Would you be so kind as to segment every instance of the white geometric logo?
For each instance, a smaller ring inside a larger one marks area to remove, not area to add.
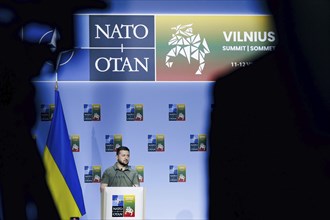
[[[172,34],[172,38],[169,40],[168,45],[172,45],[174,47],[166,54],[166,66],[171,68],[173,64],[172,58],[176,57],[180,54],[185,57],[186,57],[190,65],[191,58],[195,59],[195,60],[199,61],[199,65],[198,69],[195,74],[198,75],[202,74],[205,64],[205,55],[210,53],[207,42],[204,37],[202,42],[199,34],[193,34],[192,24],[188,24],[186,25],[179,25],[170,29],[175,30],[175,34]]]

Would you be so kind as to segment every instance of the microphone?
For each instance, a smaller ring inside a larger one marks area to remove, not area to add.
[[[122,171],[132,184],[133,187],[136,187],[134,183],[128,176],[125,172],[126,171],[125,167],[122,167],[121,171]]]

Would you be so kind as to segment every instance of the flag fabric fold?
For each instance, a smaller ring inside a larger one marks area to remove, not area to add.
[[[49,131],[44,153],[44,162],[46,170],[46,179],[55,203],[62,220],[68,220],[73,217],[80,217],[86,213],[82,191],[76,167],[70,143],[70,140],[61,103],[59,91],[55,89],[55,108]]]

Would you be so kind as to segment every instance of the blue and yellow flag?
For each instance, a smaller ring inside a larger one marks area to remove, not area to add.
[[[55,108],[48,135],[47,141],[44,152],[44,162],[46,170],[47,182],[60,215],[61,219],[68,220],[72,217],[80,217],[86,213],[82,191],[77,172],[73,154],[71,148],[69,136],[61,103],[59,92],[57,89],[55,92]]]

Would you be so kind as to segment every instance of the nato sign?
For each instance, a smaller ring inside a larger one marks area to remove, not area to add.
[[[130,16],[124,15],[94,15],[89,17],[90,31],[89,45],[90,47],[90,81],[124,81],[128,80],[133,81],[155,81],[155,47],[154,16],[142,15],[134,15]]]

